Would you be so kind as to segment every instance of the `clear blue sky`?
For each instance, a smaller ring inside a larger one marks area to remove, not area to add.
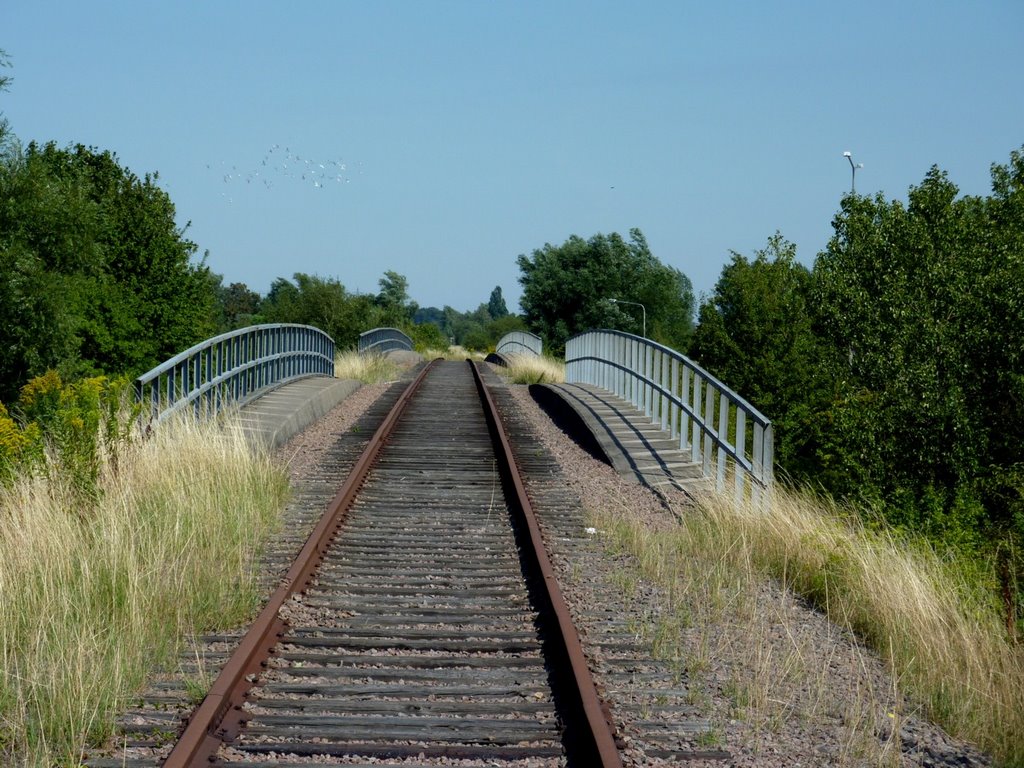
[[[697,292],[711,292],[731,249],[749,255],[779,229],[809,266],[831,235],[831,219],[852,179],[844,149],[865,166],[857,172],[857,190],[903,199],[933,163],[943,167],[965,195],[989,192],[989,166],[1024,144],[1023,49],[1024,1],[979,2],[617,2],[186,2],[2,0],[0,43],[11,59],[13,82],[0,105],[18,139],[80,143],[114,151],[137,174],[156,171],[212,270],[265,294],[273,278],[301,271],[339,278],[348,289],[374,293],[385,269],[405,274],[419,304],[474,309],[500,284],[512,309],[520,294],[515,256],[570,237],[641,228],[658,258],[688,274]]]

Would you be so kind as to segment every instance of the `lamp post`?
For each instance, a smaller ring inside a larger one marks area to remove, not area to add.
[[[850,151],[844,151],[843,156],[847,158],[851,166],[851,171],[852,175],[851,180],[851,194],[855,194],[855,174],[857,169],[864,167],[862,163],[853,164],[852,155]]]
[[[640,307],[642,311],[642,334],[645,339],[646,337],[646,310],[643,304],[635,302],[620,300],[613,298],[609,301],[614,304],[621,304],[632,305]]]

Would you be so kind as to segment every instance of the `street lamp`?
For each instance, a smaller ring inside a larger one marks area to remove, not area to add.
[[[864,167],[862,163],[854,164],[851,152],[846,151],[842,154],[850,161],[852,175],[851,182],[851,194],[855,194],[855,174],[857,169]]]
[[[613,298],[608,300],[614,304],[622,304],[638,306],[642,309],[642,327],[643,329],[642,334],[645,339],[646,337],[646,310],[643,304],[635,302],[620,300]]]

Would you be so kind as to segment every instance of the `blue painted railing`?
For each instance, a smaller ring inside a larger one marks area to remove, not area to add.
[[[754,503],[773,484],[773,426],[765,416],[722,382],[679,352],[639,336],[612,330],[597,330],[583,333],[569,339],[566,344],[566,382],[597,385],[630,402],[679,441],[680,449],[690,452],[692,461],[700,463],[705,476],[714,477],[717,490],[724,490],[728,470],[732,475],[737,497],[743,498],[747,480]]]
[[[539,356],[542,354],[543,342],[540,337],[532,333],[524,331],[512,331],[503,336],[498,343],[495,350],[496,354],[504,356],[522,354]]]
[[[394,350],[413,350],[413,343],[410,337],[399,329],[388,327],[380,327],[365,332],[360,335],[358,342],[358,353],[378,352],[382,353]]]
[[[157,422],[186,407],[192,407],[197,415],[209,418],[230,404],[240,405],[287,382],[310,376],[334,376],[335,343],[327,334],[315,327],[291,324],[268,324],[247,327],[217,336],[200,343],[159,365],[135,380],[135,395],[145,417]]]

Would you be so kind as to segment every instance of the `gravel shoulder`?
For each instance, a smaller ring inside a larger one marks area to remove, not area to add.
[[[914,703],[905,699],[883,661],[854,637],[775,582],[757,583],[751,599],[724,588],[717,606],[692,603],[686,592],[670,595],[641,576],[639,564],[599,528],[588,526],[604,553],[604,566],[617,574],[618,590],[609,590],[608,582],[562,561],[563,588],[578,606],[600,601],[611,614],[625,615],[643,602],[642,613],[652,618],[647,627],[652,657],[664,656],[666,645],[685,668],[690,692],[714,727],[702,742],[728,751],[732,756],[726,761],[693,761],[688,765],[777,766],[992,766],[991,758],[920,717]],[[593,521],[619,515],[641,521],[654,533],[677,523],[654,493],[617,475],[612,468],[593,458],[550,422],[523,386],[509,385],[508,390],[516,412],[508,416],[528,421],[537,441],[557,465],[560,477]],[[687,621],[662,621],[669,615],[689,617]],[[664,632],[675,636],[666,644]]]

